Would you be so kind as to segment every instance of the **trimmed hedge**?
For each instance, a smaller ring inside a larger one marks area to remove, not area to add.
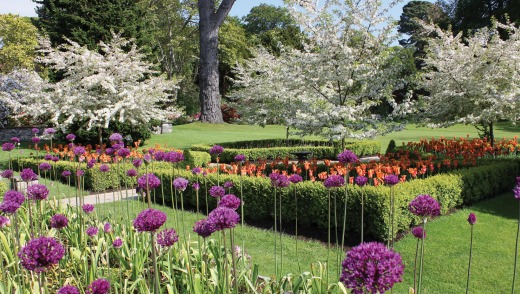
[[[3,180],[1,181],[0,182],[0,195],[3,199],[3,195],[9,190],[9,185],[8,181],[4,180]]]
[[[185,159],[185,163],[191,167],[206,167],[208,163],[212,162],[211,161],[211,157],[209,153],[207,152],[188,150],[183,151]]]
[[[514,186],[516,177],[520,172],[519,160],[513,159],[496,159],[492,161],[487,161],[481,166],[440,174],[423,179],[418,179],[399,184],[392,188],[381,186],[375,187],[371,186],[361,187],[348,185],[347,230],[358,237],[360,226],[361,194],[365,199],[365,230],[367,237],[379,240],[386,240],[390,223],[389,214],[391,189],[394,189],[395,201],[395,211],[394,222],[395,234],[419,223],[420,219],[408,212],[408,203],[419,194],[429,194],[440,202],[443,215],[454,208],[471,204],[481,199],[488,198],[509,190]],[[274,204],[273,191],[268,178],[256,178],[244,176],[211,174],[197,177],[185,170],[173,169],[171,165],[157,164],[153,167],[149,165],[149,171],[153,171],[161,180],[163,186],[156,189],[152,198],[158,203],[172,205],[172,199],[181,199],[171,189],[171,181],[179,175],[193,182],[198,179],[201,183],[199,194],[200,208],[205,212],[206,192],[212,185],[230,180],[235,184],[230,192],[240,197],[240,185],[243,185],[244,212],[246,220],[252,223],[259,221],[272,221]],[[303,226],[327,227],[328,203],[328,191],[321,182],[306,181],[283,189],[277,195],[282,197],[283,220],[286,224],[293,225],[296,215],[296,201],[298,204],[298,221]],[[118,172],[122,183],[127,178],[123,173],[112,166],[109,172],[101,174],[98,167],[85,171],[85,185],[94,190],[116,186]],[[345,191],[345,187],[330,190],[332,203],[337,202],[338,230],[341,230]],[[194,207],[196,203],[196,193],[189,184],[183,195],[185,204],[190,204]],[[56,167],[62,169],[74,167],[74,163],[58,162]],[[36,166],[38,162],[33,159],[22,159],[26,166]],[[209,211],[216,206],[216,200],[208,195]],[[133,178],[128,184],[136,183]],[[138,172],[145,173],[144,167]]]
[[[263,140],[216,143],[224,147],[224,151],[220,156],[220,162],[233,162],[236,155],[243,154],[250,160],[283,158],[288,157],[296,160],[296,156],[290,153],[301,151],[312,151],[312,158],[323,159],[335,159],[340,151],[340,145],[336,142],[332,144],[326,141],[310,141],[293,139],[289,140],[289,147],[285,146],[286,139],[271,139],[269,140]],[[360,156],[379,154],[381,149],[381,142],[373,141],[346,141],[345,148],[350,150]],[[211,145],[192,145],[191,150],[198,151],[209,152]],[[216,161],[216,157],[213,155],[211,160]]]

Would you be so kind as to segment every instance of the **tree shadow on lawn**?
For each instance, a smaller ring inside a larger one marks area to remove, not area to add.
[[[509,192],[508,193],[504,193],[492,198],[481,201],[476,203],[472,206],[468,208],[475,212],[480,212],[494,215],[510,219],[519,219],[519,203],[514,197],[513,193]]]

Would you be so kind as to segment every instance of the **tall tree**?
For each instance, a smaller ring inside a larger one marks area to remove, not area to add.
[[[38,45],[38,31],[36,27],[31,24],[29,20],[12,14],[0,15],[0,73],[7,73],[16,68],[34,69],[34,65],[35,51]]]
[[[220,108],[221,98],[219,91],[219,76],[218,41],[219,29],[234,4],[235,0],[223,0],[217,8],[215,0],[198,0],[199,16],[200,52],[199,86],[200,90],[199,97],[201,105],[201,114],[200,119],[203,122],[218,123],[223,123],[222,113]]]

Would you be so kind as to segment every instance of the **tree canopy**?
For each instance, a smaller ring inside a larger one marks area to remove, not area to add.
[[[38,31],[36,27],[32,25],[28,19],[11,14],[0,15],[0,73],[7,73],[16,68],[34,69],[34,65],[35,51],[38,45]]]

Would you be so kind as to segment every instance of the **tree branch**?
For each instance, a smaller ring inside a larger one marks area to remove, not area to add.
[[[213,28],[217,28],[220,27],[223,22],[230,11],[235,1],[236,0],[223,0],[218,9],[214,15],[215,16],[214,23],[212,23],[216,26]],[[212,0],[204,0],[207,1],[214,1]]]

